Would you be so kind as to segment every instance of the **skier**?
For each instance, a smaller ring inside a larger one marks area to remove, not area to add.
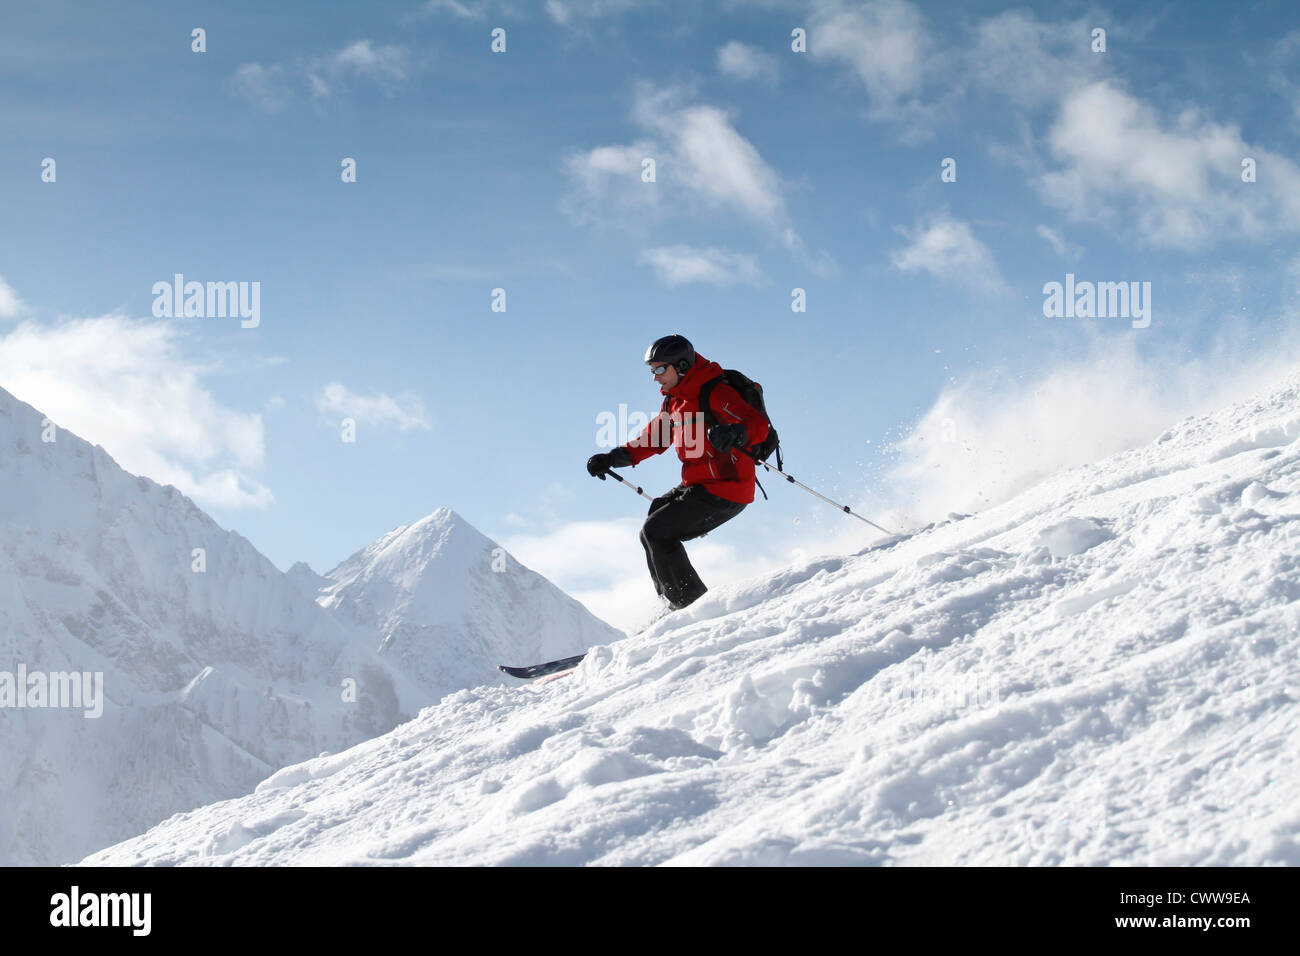
[[[743,451],[767,438],[769,426],[766,416],[742,400],[738,391],[723,381],[713,385],[708,396],[709,410],[717,424],[705,430],[705,417],[699,402],[701,386],[723,374],[723,367],[697,354],[688,339],[676,334],[657,339],[646,352],[645,361],[665,398],[660,414],[650,421],[637,438],[610,452],[592,455],[586,464],[589,474],[604,481],[610,469],[631,466],[674,446],[682,463],[682,483],[652,501],[640,537],[656,592],[674,609],[685,608],[708,591],[690,562],[682,543],[705,534],[738,515],[755,498],[756,462]]]

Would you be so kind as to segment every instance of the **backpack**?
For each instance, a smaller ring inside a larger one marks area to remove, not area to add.
[[[711,428],[719,423],[709,404],[713,387],[724,382],[737,391],[743,401],[762,414],[769,424],[768,434],[764,441],[747,449],[758,462],[764,462],[775,452],[777,459],[777,470],[784,470],[778,435],[766,410],[762,386],[737,370],[727,369],[718,376],[703,383],[699,392],[699,403],[705,417],[706,428]],[[666,411],[672,399],[671,395],[664,398],[663,411]],[[766,498],[766,493],[760,482],[758,486]]]
[[[725,383],[737,391],[743,401],[762,414],[769,424],[768,434],[764,441],[752,446],[748,450],[758,462],[762,462],[775,453],[777,457],[777,469],[783,469],[778,435],[766,410],[762,386],[737,370],[727,369],[720,375],[702,384],[699,393],[699,404],[705,416],[706,428],[711,428],[719,423],[711,408],[710,401],[712,390],[720,383]]]

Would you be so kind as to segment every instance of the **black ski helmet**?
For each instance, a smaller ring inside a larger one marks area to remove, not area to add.
[[[672,334],[658,339],[648,348],[645,357],[646,365],[672,364],[682,376],[691,368],[696,359],[694,348],[687,339],[679,334]]]

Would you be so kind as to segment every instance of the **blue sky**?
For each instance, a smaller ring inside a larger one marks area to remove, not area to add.
[[[636,531],[645,502],[584,474],[602,412],[655,410],[659,396],[640,358],[654,337],[681,331],[708,357],[763,381],[792,474],[889,526],[903,527],[994,504],[1041,475],[1153,438],[1168,422],[1232,397],[1293,362],[1300,266],[1300,15],[1289,2],[1124,5],[866,2],[732,2],[701,4],[600,0],[530,4],[447,0],[441,3],[7,4],[0,44],[0,385],[109,451],[125,468],[176,485],[284,568],[301,559],[323,572],[384,532],[447,505],[619,626],[633,626],[653,609]],[[791,487],[766,481],[771,497],[690,549],[714,585],[824,551],[866,546],[875,533]],[[1043,286],[1069,274],[1093,282],[1151,282],[1151,325],[1135,329],[1127,317],[1045,318]],[[181,272],[187,280],[260,283],[257,327],[226,317],[155,318],[153,286]],[[665,455],[630,473],[656,492],[676,483],[676,462]],[[340,181],[343,158],[356,159],[357,182]],[[341,441],[341,419],[357,422],[355,443]],[[807,52],[791,50],[793,28],[806,30]],[[495,27],[505,29],[506,52],[489,50]],[[206,30],[206,53],[192,51],[192,29]],[[943,159],[956,160],[956,181],[940,181]],[[791,311],[793,289],[805,289],[807,311]],[[506,290],[506,311],[491,311],[494,288]],[[640,178],[645,157],[655,159],[655,182]],[[1105,29],[1106,52],[1093,51],[1093,29]],[[1255,182],[1241,181],[1244,158],[1256,163]]]

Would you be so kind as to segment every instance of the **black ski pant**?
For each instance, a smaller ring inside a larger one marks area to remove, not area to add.
[[[699,485],[679,486],[653,500],[640,535],[650,573],[658,593],[664,597],[676,608],[684,607],[702,596],[707,589],[691,564],[682,543],[705,534],[739,514],[747,505],[715,496]]]

